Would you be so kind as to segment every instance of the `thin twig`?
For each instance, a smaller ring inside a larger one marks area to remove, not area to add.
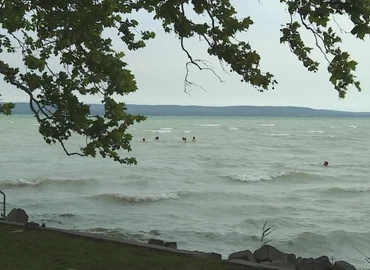
[[[329,48],[327,47],[326,47],[324,39],[312,28],[306,24],[301,14],[300,17],[302,23],[305,27],[306,29],[311,31],[315,39],[316,45],[317,47],[321,52],[329,64],[330,63],[331,63],[327,56],[327,53],[326,54],[321,46],[320,46],[318,38],[320,38],[324,45],[327,52],[330,52]]]

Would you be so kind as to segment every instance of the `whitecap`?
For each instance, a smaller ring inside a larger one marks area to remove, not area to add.
[[[269,174],[265,173],[259,174],[234,174],[230,176],[224,177],[225,178],[229,178],[232,180],[234,180],[242,182],[250,182],[269,181],[279,177],[288,175],[290,174],[286,172],[282,172],[280,173],[275,173]]]
[[[279,137],[290,136],[290,134],[286,133],[274,133],[270,134],[262,134],[266,136]]]
[[[268,127],[273,127],[276,125],[272,124],[259,124],[259,126]]]
[[[196,124],[196,125],[204,127],[217,127],[222,125],[220,124]]]
[[[0,181],[0,186],[36,186],[46,180],[41,179],[33,180],[29,180],[17,179],[15,180],[6,180]]]
[[[149,132],[156,133],[170,133],[173,131],[169,130],[163,130],[159,129],[161,130],[153,130]]]
[[[296,179],[295,180],[310,178],[311,179],[318,177],[316,175],[312,174],[308,174],[303,172],[293,171],[287,172],[283,171],[283,172],[270,173],[252,174],[234,174],[222,177],[223,178],[229,180],[241,182],[257,182],[261,181],[282,180]]]
[[[230,130],[238,130],[238,128],[236,127],[229,127]]]
[[[325,190],[322,191],[327,192],[331,192],[335,193],[342,192],[355,193],[370,192],[370,187],[364,186],[356,186],[352,187],[331,187]]]
[[[76,180],[68,179],[60,179],[60,180],[45,178],[39,178],[35,179],[31,179],[25,180],[26,179],[5,180],[0,180],[0,188],[1,186],[8,187],[21,187],[32,186],[49,185],[53,185],[66,186],[70,185],[75,187],[79,185],[84,187],[89,184],[95,183],[98,180],[94,179],[80,179]]]
[[[357,128],[357,126],[353,125],[348,126],[351,128]]]
[[[14,124],[14,122],[10,120],[8,120],[8,123],[13,124]]]
[[[321,134],[326,133],[324,131],[320,130],[313,130],[309,131],[305,131],[308,133],[317,133]]]
[[[117,201],[136,202],[134,203],[147,202],[154,202],[162,200],[175,199],[179,199],[181,194],[183,193],[179,192],[175,192],[173,193],[149,194],[137,195],[126,194],[114,193],[108,193],[91,196],[92,198],[97,199],[110,200]]]

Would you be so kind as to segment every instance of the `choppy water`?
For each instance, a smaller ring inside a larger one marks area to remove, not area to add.
[[[370,123],[368,118],[321,118],[153,117],[131,128],[134,138],[132,155],[138,158],[139,166],[122,166],[109,160],[73,157],[67,157],[59,146],[46,146],[38,132],[36,123],[30,115],[17,115],[9,117],[0,116],[0,189],[7,193],[8,209],[21,206],[28,212],[32,221],[43,222],[48,226],[86,231],[146,242],[150,236],[169,241],[177,241],[180,249],[220,252],[225,257],[235,251],[258,248],[263,224],[267,220],[276,229],[269,237],[271,244],[286,252],[292,252],[299,256],[314,256],[327,255],[335,260],[346,260],[360,268],[369,267],[353,245],[370,256],[370,181],[369,139]],[[324,160],[329,160],[329,168],[321,167]],[[78,147],[79,142],[71,142],[69,147]],[[198,139],[195,143],[189,142],[193,135]],[[187,137],[188,143],[180,142],[183,136]],[[160,136],[160,141],[154,142],[155,136]],[[140,142],[145,136],[147,143]]]

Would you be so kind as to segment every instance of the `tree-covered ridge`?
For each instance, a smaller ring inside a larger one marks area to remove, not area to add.
[[[131,150],[130,142],[133,137],[126,132],[128,126],[146,119],[141,115],[128,114],[124,103],[115,101],[115,97],[131,93],[137,90],[135,78],[125,63],[125,52],[144,48],[147,41],[156,37],[153,31],[137,30],[140,18],[132,19],[141,10],[153,15],[153,20],[160,20],[165,32],[174,33],[179,39],[179,45],[188,58],[186,65],[185,85],[193,84],[188,79],[189,66],[194,65],[200,70],[208,70],[218,76],[205,61],[193,58],[192,52],[187,49],[186,40],[198,36],[206,45],[208,54],[218,59],[225,67],[241,76],[241,80],[252,85],[259,91],[264,91],[274,87],[277,82],[272,74],[260,69],[260,56],[256,50],[252,48],[248,40],[238,40],[238,34],[247,31],[253,24],[253,16],[239,19],[236,8],[229,0],[57,0],[53,1],[39,0],[0,0],[0,72],[7,82],[28,94],[30,107],[40,124],[40,132],[47,143],[60,143],[67,155],[95,156],[99,154],[104,157],[109,157],[121,163],[129,164],[136,163],[135,158],[121,157],[119,150]],[[334,29],[336,15],[347,16],[353,23],[352,34],[361,39],[370,33],[370,0],[280,0],[281,4],[285,5],[291,18],[281,30],[281,42],[289,45],[292,51],[309,71],[317,71],[319,63],[310,57],[310,52],[314,49],[305,44],[301,36],[303,30],[312,33],[316,40],[316,47],[326,56],[331,82],[342,98],[352,85],[360,91],[360,85],[354,74],[357,63],[350,58],[350,54],[340,48],[342,32]],[[91,115],[89,106],[78,97],[87,95],[99,95],[106,111],[103,115]],[[86,137],[86,145],[77,151],[69,152],[64,143],[73,135]],[[115,29],[122,41],[122,51],[117,51],[113,48],[112,39],[103,35],[105,29]],[[1,53],[13,54],[22,57],[23,66],[18,66],[4,61]],[[1,104],[0,112],[9,113],[13,104]],[[59,66],[55,67],[57,61]]]

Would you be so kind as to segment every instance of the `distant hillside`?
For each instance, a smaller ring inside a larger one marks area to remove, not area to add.
[[[366,117],[370,116],[370,112],[349,112],[329,110],[319,110],[302,107],[266,106],[231,106],[223,107],[189,106],[167,105],[136,105],[128,104],[127,108],[130,113],[151,116],[243,116],[266,117]],[[32,113],[27,103],[16,103],[16,106],[13,112],[15,114],[28,114]],[[102,114],[104,107],[100,104],[91,104],[91,114]]]

